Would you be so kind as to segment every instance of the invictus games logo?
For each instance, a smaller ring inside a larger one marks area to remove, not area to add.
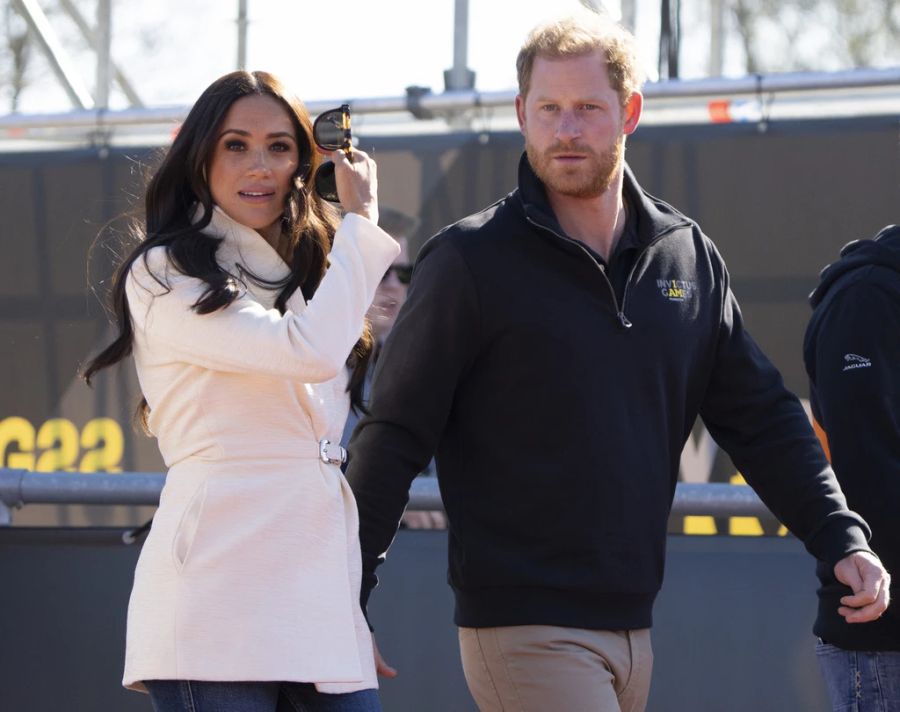
[[[670,301],[683,302],[688,300],[693,296],[696,286],[695,281],[685,280],[670,280],[658,279],[656,283],[663,297]]]
[[[846,353],[843,358],[845,363],[842,371],[846,371],[854,369],[865,368],[871,367],[872,364],[870,359],[853,353]]]

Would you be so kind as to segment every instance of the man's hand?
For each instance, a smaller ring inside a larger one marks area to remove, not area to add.
[[[387,678],[395,678],[398,674],[396,669],[387,664],[382,657],[375,641],[374,633],[372,639],[372,640],[376,671],[378,675]]]
[[[853,595],[845,596],[840,599],[842,605],[838,609],[839,614],[844,617],[847,623],[863,623],[878,619],[887,608],[890,602],[890,576],[878,558],[867,552],[854,552],[838,562],[833,569],[837,580],[851,588]]]

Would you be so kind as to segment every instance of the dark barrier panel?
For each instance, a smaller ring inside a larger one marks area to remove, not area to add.
[[[87,287],[88,247],[107,220],[140,203],[142,176],[154,150],[147,148],[88,149],[0,154],[0,358],[0,466],[44,470],[163,470],[154,442],[133,432],[131,420],[139,389],[130,362],[100,375],[93,391],[76,379],[77,368],[97,346],[111,340],[104,316]],[[646,125],[629,138],[626,156],[645,188],[697,218],[724,255],[749,328],[786,377],[787,385],[803,396],[807,390],[799,349],[809,310],[805,300],[822,265],[834,259],[841,245],[853,238],[869,236],[886,224],[900,221],[900,157],[896,116],[774,121],[761,133],[755,124],[676,126]],[[496,132],[366,137],[364,122],[360,127],[361,145],[378,159],[381,203],[420,217],[421,225],[411,242],[416,247],[443,226],[504,196],[514,185],[523,138],[516,132]],[[16,518],[22,524],[118,526],[142,521],[149,512],[132,508],[30,507]],[[681,474],[686,481],[729,481],[736,470],[720,453],[712,466]],[[110,254],[100,248],[91,260],[93,285],[109,275]],[[728,523],[719,521],[717,531],[728,531]]]
[[[654,629],[655,669],[649,712],[812,712],[826,708],[822,684],[817,672],[810,629],[815,607],[813,562],[795,539],[775,537],[670,537],[666,584],[657,604]],[[48,530],[0,529],[0,708],[5,712],[149,712],[147,697],[120,689],[125,610],[137,549],[121,545],[119,530]],[[400,670],[400,677],[381,686],[385,712],[475,712],[461,673],[452,616],[452,599],[446,583],[446,537],[441,532],[401,531],[382,570],[382,586],[374,593],[371,611],[383,655]]]

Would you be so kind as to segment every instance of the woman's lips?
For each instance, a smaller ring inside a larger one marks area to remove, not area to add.
[[[274,191],[239,191],[238,194],[243,201],[253,203],[261,203],[268,202],[275,195]]]

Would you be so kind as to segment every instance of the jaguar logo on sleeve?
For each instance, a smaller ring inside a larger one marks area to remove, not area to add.
[[[845,364],[842,371],[845,371],[862,368],[868,368],[872,366],[872,363],[870,359],[866,357],[852,353],[846,353],[843,358]]]

